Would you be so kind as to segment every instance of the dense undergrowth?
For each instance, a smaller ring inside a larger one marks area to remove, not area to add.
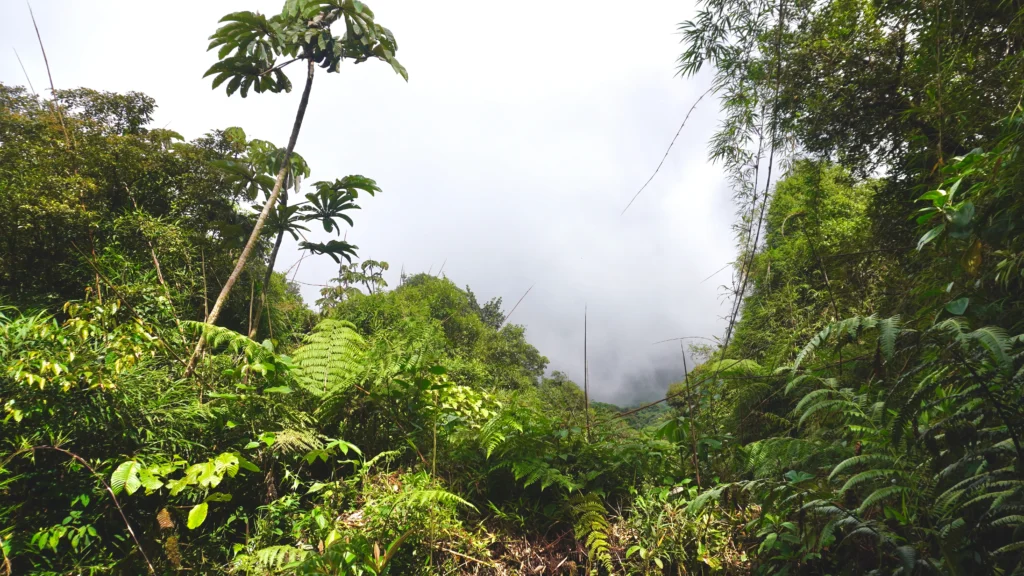
[[[416,273],[388,287],[385,261],[355,260],[357,248],[342,240],[299,244],[313,258],[334,258],[340,270],[313,309],[274,264],[285,233],[299,239],[314,225],[337,235],[380,188],[364,175],[306,184],[310,169],[294,150],[306,103],[300,104],[289,145],[283,148],[230,127],[191,141],[149,125],[155,103],[146,96],[69,89],[43,101],[20,88],[0,85],[0,459],[0,574],[212,573],[387,574],[1024,574],[1024,312],[1024,166],[1021,158],[1024,15],[1012,1],[704,1],[694,20],[683,24],[682,74],[712,66],[725,117],[710,154],[727,169],[739,209],[732,321],[716,346],[689,346],[696,365],[659,403],[634,412],[586,401],[581,390],[526,341],[524,327],[507,323],[500,298],[484,302],[447,279]],[[208,74],[231,95],[290,90],[283,68],[293,57],[306,65],[306,96],[316,69],[380,59],[404,77],[394,38],[359,1],[289,1],[278,16],[233,13],[212,38],[220,59]]]

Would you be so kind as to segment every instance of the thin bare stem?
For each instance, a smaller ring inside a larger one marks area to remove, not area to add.
[[[34,88],[29,76],[19,55],[16,49],[11,48],[13,49],[17,59],[25,77],[27,83],[33,94],[37,96],[38,95]]]
[[[531,285],[531,286],[521,297],[513,307],[511,311],[503,318],[501,325],[505,325],[504,324],[516,309],[518,306],[529,293],[535,285]]]
[[[591,427],[589,405],[589,368],[587,351],[587,308],[585,305],[584,339],[584,385],[585,407],[587,441],[591,442]]]
[[[696,432],[694,409],[692,399],[692,395],[687,393],[687,401],[689,409],[689,423],[691,435],[692,453],[692,461],[694,468],[697,486],[701,488],[701,482],[698,453],[698,442]],[[679,342],[683,363],[684,371],[684,380],[687,390],[692,390],[689,381],[689,373],[682,341],[681,339]]]
[[[39,29],[30,4],[26,2],[42,53],[51,89],[51,94],[54,100],[51,101],[51,108],[57,116],[66,140],[66,144],[70,149],[71,141],[59,105],[54,104],[56,97],[56,92],[50,67]]]
[[[201,261],[203,285],[204,316],[205,319],[209,314],[208,293],[206,267],[205,264],[205,248],[201,248]]]
[[[687,113],[684,119],[655,170],[650,177],[632,198],[620,214],[621,217],[628,209],[636,199],[644,190],[654,178],[660,170],[680,134],[688,119],[701,100],[714,89],[714,85],[707,90],[696,100]]]

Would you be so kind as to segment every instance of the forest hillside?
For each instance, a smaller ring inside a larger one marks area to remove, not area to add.
[[[344,65],[380,66],[407,80],[393,34],[359,0],[287,0],[279,14],[233,13],[211,26],[211,86],[235,99],[296,90],[302,97],[285,121],[290,140],[270,143],[239,127],[218,126],[194,141],[152,124],[156,101],[139,92],[113,93],[81,88],[39,96],[19,86],[0,87],[0,574],[794,574],[1024,574],[1024,32],[1024,7],[1006,0],[701,0],[695,17],[681,24],[680,76],[710,70],[723,124],[708,145],[710,160],[726,170],[737,211],[729,321],[724,333],[679,342],[688,370],[656,403],[624,408],[593,401],[588,389],[550,366],[499,297],[489,299],[439,274],[405,273],[388,286],[388,266],[347,241],[346,231],[384,190],[367,174],[309,183],[301,136],[310,95]],[[277,258],[285,238],[338,275],[309,303]],[[304,233],[316,227],[334,239],[310,243]]]

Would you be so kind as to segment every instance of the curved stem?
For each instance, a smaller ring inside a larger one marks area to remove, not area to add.
[[[290,166],[289,162],[299,134],[308,103],[315,71],[314,62],[309,59],[307,69],[307,78],[284,157],[271,194],[258,217],[253,230],[231,274],[225,283],[213,307],[204,322],[214,325],[234,285],[240,276],[259,238],[270,212],[275,205],[282,190],[284,180]],[[190,359],[184,375],[190,377],[194,371],[199,356],[202,351],[204,340],[200,338]]]
[[[250,330],[249,338],[254,339],[257,333],[261,318],[267,299],[268,288],[271,281],[275,263],[280,248],[282,243],[285,230],[282,229],[278,232],[275,243],[269,258],[264,276],[260,299],[255,317],[255,322]],[[283,202],[287,201],[286,197]]]

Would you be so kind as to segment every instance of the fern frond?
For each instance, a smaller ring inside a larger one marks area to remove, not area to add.
[[[802,414],[798,422],[799,425],[803,425],[805,421],[813,415],[824,410],[837,410],[846,413],[850,413],[859,415],[859,407],[851,401],[844,399],[836,399],[832,400],[827,400],[816,403],[807,408]]]
[[[323,442],[321,437],[314,432],[306,430],[290,429],[286,429],[274,433],[275,440],[273,446],[274,451],[283,454],[291,454],[306,453],[312,450],[323,447]]]
[[[908,488],[898,485],[881,488],[876,490],[863,500],[858,510],[858,514],[862,514],[869,508],[875,504],[893,497],[908,492]]]
[[[471,503],[462,498],[457,495],[442,489],[431,489],[427,490],[413,490],[402,497],[404,501],[415,506],[426,507],[434,507],[439,505],[454,506],[464,506],[476,510],[478,509]]]
[[[539,484],[542,491],[553,485],[560,486],[569,493],[580,487],[570,478],[544,461],[536,458],[520,460],[506,460],[497,465],[494,469],[505,468],[510,468],[516,480],[522,482],[524,487],[528,487],[534,484]]]
[[[607,511],[601,499],[595,494],[576,494],[568,500],[574,517],[574,532],[577,540],[585,544],[591,560],[602,565],[610,573],[614,572],[609,543],[610,523],[607,518]]]
[[[900,318],[898,315],[878,321],[879,334],[878,341],[878,345],[885,359],[888,360],[892,358],[895,352],[895,346],[896,340],[901,332]]]
[[[233,354],[244,354],[250,362],[261,362],[272,359],[274,353],[266,347],[231,329],[202,322],[190,321],[183,321],[182,326],[191,333],[200,335],[213,351],[224,347]]]
[[[341,392],[348,389],[365,367],[365,342],[350,322],[327,319],[319,322],[310,334],[305,337],[304,344],[294,352],[292,359],[296,367],[294,371],[296,379],[301,386],[310,392],[320,397]]]
[[[989,523],[989,526],[994,527],[1014,527],[1024,525],[1024,515],[1010,515],[995,519]]]
[[[287,545],[276,545],[263,548],[256,551],[250,556],[256,567],[271,571],[281,571],[302,560],[308,556],[311,552]]]
[[[794,390],[798,388],[805,380],[812,376],[808,374],[803,374],[790,379],[784,391],[786,395],[790,394]]]
[[[846,483],[840,489],[840,493],[843,493],[853,488],[862,483],[881,478],[887,477],[895,474],[895,470],[891,469],[873,469],[856,474],[848,479]]]
[[[1024,550],[1024,541],[1018,541],[1001,547],[994,551],[992,555],[1000,555],[1018,551]]]
[[[804,412],[808,405],[818,401],[819,399],[839,394],[839,391],[829,388],[820,388],[805,395],[798,403],[794,409],[794,413],[799,414]]]
[[[772,477],[788,469],[796,469],[803,468],[802,464],[823,451],[823,447],[816,441],[800,438],[781,437],[783,438],[771,438],[752,443],[746,446],[744,450],[747,457],[747,465],[756,478]]]
[[[401,455],[401,452],[397,450],[390,450],[381,452],[364,462],[362,466],[363,472],[368,471],[381,460],[390,461]]]
[[[975,341],[981,345],[989,354],[995,363],[1000,372],[1008,376],[1013,372],[1013,361],[1009,354],[1010,350],[1010,341],[1005,330],[994,326],[990,326],[978,329],[965,335],[967,339]]]
[[[508,438],[512,432],[523,433],[524,429],[520,421],[520,415],[516,409],[511,409],[502,411],[482,426],[479,433],[479,443],[485,450],[488,459]]]
[[[856,456],[850,457],[836,465],[831,472],[828,478],[831,481],[844,471],[852,467],[867,464],[880,464],[888,466],[892,466],[895,461],[893,457],[882,454],[863,454]]]

